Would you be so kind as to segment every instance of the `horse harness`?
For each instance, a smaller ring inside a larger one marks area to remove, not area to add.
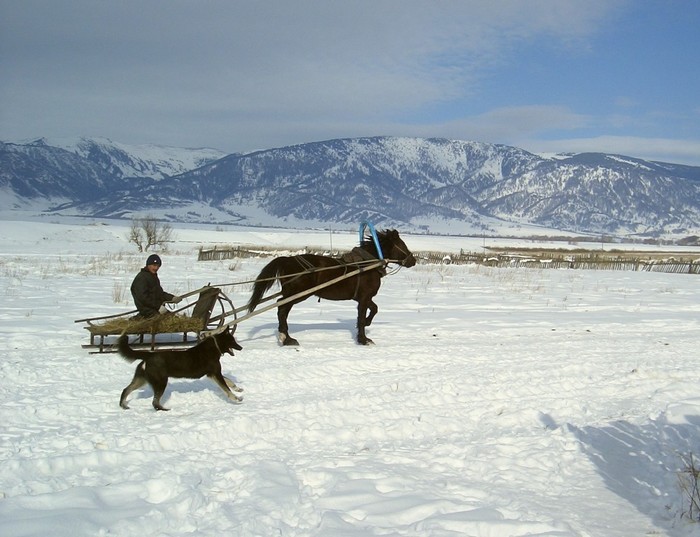
[[[337,260],[344,269],[344,274],[347,274],[351,267],[354,270],[359,268],[361,271],[361,264],[376,261],[378,259],[362,248],[356,247],[349,252],[344,254]],[[316,267],[298,254],[295,258],[302,268],[306,271],[313,272]],[[380,278],[386,276],[386,266],[375,268],[380,274]],[[355,292],[352,299],[356,299],[359,291],[360,279],[358,275]],[[321,300],[319,296],[319,301]]]

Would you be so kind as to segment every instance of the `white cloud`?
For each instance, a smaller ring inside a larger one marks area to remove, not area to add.
[[[322,139],[338,135],[335,126],[362,123],[366,134],[382,130],[388,124],[440,103],[471,97],[478,88],[478,80],[519,42],[544,35],[581,44],[617,6],[608,0],[581,3],[574,0],[504,1],[477,1],[369,0],[349,2],[279,1],[248,2],[164,0],[115,2],[28,0],[5,6],[0,27],[0,68],[6,73],[0,93],[3,104],[13,113],[4,115],[2,137],[14,130],[17,136],[100,134],[133,143],[147,131],[171,137],[190,137],[190,145],[210,144],[225,149],[246,149],[251,127],[259,140],[281,141],[280,132],[289,132],[288,142],[308,140],[306,132],[318,131]],[[490,129],[496,135],[502,128],[497,124]],[[221,132],[219,142],[211,136],[213,132]]]
[[[647,115],[630,115],[640,102],[623,94],[612,101],[626,115],[582,114],[563,104],[513,105],[507,101],[493,102],[479,92],[482,78],[511,61],[518,46],[546,37],[572,54],[585,54],[591,40],[630,3],[625,0],[544,0],[462,1],[387,0],[327,1],[208,1],[168,0],[100,2],[89,0],[27,0],[5,4],[0,22],[0,56],[2,117],[0,139],[96,135],[131,143],[149,142],[186,146],[212,146],[227,151],[244,151],[339,137],[384,135],[433,136],[511,144],[535,151],[603,151],[700,165],[700,141],[655,137],[594,135],[576,138],[574,132],[634,132]],[[444,105],[452,111],[437,120],[430,113]]]
[[[620,154],[650,160],[679,163],[696,166],[700,166],[700,140],[691,140],[660,138],[646,138],[627,136],[599,136],[590,138],[578,138],[554,140],[532,140],[523,142],[522,147],[534,152],[549,152],[553,153],[564,152],[599,152]]]

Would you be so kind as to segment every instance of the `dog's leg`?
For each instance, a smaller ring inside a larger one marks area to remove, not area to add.
[[[228,398],[230,400],[237,403],[242,401],[241,397],[237,396],[230,390],[228,386],[225,378],[220,372],[208,374],[207,376],[215,382],[224,392]]]
[[[165,391],[168,381],[167,377],[164,378],[153,378],[149,379],[149,383],[150,383],[154,391],[154,396],[152,402],[153,407],[157,410],[167,411],[171,409],[166,408],[161,405],[160,400]]]
[[[133,378],[131,382],[122,392],[120,399],[120,406],[124,409],[129,409],[127,402],[128,396],[134,391],[140,388],[145,385],[147,381],[144,375],[143,368],[143,362],[137,367]]]
[[[236,385],[233,380],[232,380],[227,377],[222,375],[226,384],[232,391],[237,392],[243,392],[244,390]]]

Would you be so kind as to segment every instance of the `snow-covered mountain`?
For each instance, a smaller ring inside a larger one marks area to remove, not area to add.
[[[100,165],[106,170],[125,177],[150,177],[154,179],[158,179],[183,173],[224,157],[226,154],[218,150],[205,148],[193,149],[187,149],[149,144],[137,145],[127,145],[104,138],[83,138],[73,139],[51,139],[43,138],[33,143],[56,147],[68,151]]]
[[[42,138],[26,143],[0,143],[0,209],[25,208],[29,207],[45,211],[55,207],[78,202],[94,201],[104,198],[115,200],[114,193],[141,188],[146,184],[188,171],[222,157],[224,153],[211,149],[187,149],[148,145],[125,145],[105,139],[62,139],[50,140]]]
[[[436,139],[379,137],[324,141],[219,158],[202,165],[191,152],[187,160],[176,150],[171,150],[173,164],[167,168],[168,154],[94,140],[58,147],[42,141],[24,145],[0,144],[0,186],[22,199],[43,197],[53,212],[108,217],[122,217],[144,212],[175,221],[230,223],[297,227],[334,224],[349,225],[368,219],[378,225],[430,232],[471,233],[493,229],[495,223],[504,221],[585,233],[658,235],[665,234],[684,235],[700,233],[700,168],[648,161],[616,155],[586,154],[539,156],[514,147],[473,142]],[[205,153],[204,160],[221,155]],[[172,172],[191,167],[175,176]]]

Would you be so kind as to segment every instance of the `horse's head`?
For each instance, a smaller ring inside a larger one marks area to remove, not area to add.
[[[397,230],[393,229],[379,232],[377,236],[385,259],[394,261],[408,268],[413,267],[416,263],[416,259],[401,238]]]

